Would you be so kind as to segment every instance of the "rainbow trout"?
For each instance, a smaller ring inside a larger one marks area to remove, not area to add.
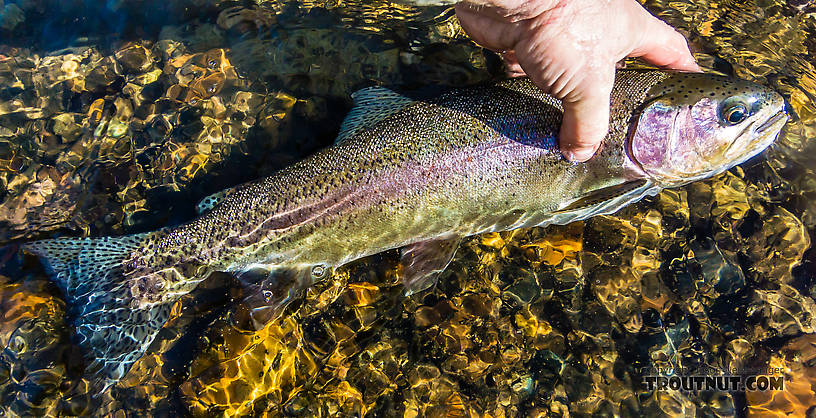
[[[426,290],[449,264],[462,237],[488,232],[567,223],[611,212],[667,187],[676,187],[723,172],[762,151],[774,141],[787,119],[781,95],[760,85],[719,76],[651,71],[618,71],[611,99],[611,125],[600,151],[586,163],[570,163],[562,157],[556,145],[563,105],[523,78],[479,86],[453,90],[429,100],[413,100],[379,86],[355,93],[355,105],[343,124],[336,144],[264,179],[240,185],[207,198],[199,205],[204,214],[187,224],[124,237],[50,239],[26,244],[24,249],[40,256],[61,288],[70,306],[78,344],[88,352],[90,376],[105,389],[119,380],[144,353],[168,317],[171,305],[216,270],[240,275],[263,270],[263,280],[253,282],[256,313],[278,309],[300,289],[330,274],[332,269],[359,258],[395,248],[401,248],[404,282],[408,293]]]

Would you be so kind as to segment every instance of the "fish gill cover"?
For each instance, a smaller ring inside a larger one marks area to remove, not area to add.
[[[466,240],[434,291],[403,299],[398,255],[393,252],[355,262],[308,289],[301,300],[260,330],[244,328],[241,285],[229,275],[215,274],[173,306],[169,319],[146,356],[92,409],[80,350],[72,344],[63,299],[35,258],[17,252],[20,241],[67,233],[97,236],[142,232],[190,220],[198,199],[229,186],[267,175],[331,143],[349,106],[350,92],[379,83],[412,89],[427,85],[460,86],[486,81],[497,74],[496,58],[469,43],[449,9],[418,9],[392,3],[164,2],[6,2],[0,32],[0,238],[7,246],[1,251],[0,400],[4,414],[138,413],[360,415],[619,413],[686,415],[700,413],[728,416],[747,411],[802,415],[814,397],[813,344],[816,255],[808,250],[816,219],[812,139],[816,136],[814,12],[809,2],[724,4],[649,1],[650,9],[689,36],[703,65],[766,84],[785,95],[797,118],[765,156],[707,181],[670,191],[614,214],[564,226],[490,234]],[[640,383],[642,370],[697,367],[727,370],[773,367],[783,369],[787,382],[784,391],[699,393],[644,390]]]

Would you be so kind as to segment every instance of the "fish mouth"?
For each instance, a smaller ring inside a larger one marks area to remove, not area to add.
[[[745,153],[745,147],[752,149],[761,150],[767,147],[775,140],[777,135],[769,135],[769,133],[777,133],[787,121],[787,115],[783,108],[773,114],[759,125],[758,121],[753,124],[746,127],[739,136],[748,140],[743,141],[737,140],[730,143],[724,152],[724,155],[737,155]],[[748,153],[753,155],[754,153]]]
[[[733,163],[729,165],[726,169],[743,163],[763,151],[775,141],[788,119],[788,115],[783,108],[753,129],[753,145],[747,145],[751,148],[751,152],[742,152],[744,155],[740,158],[735,159]],[[729,146],[727,153],[735,149],[739,149],[739,147],[735,147],[736,141]]]
[[[769,129],[775,126],[780,122],[784,123],[787,119],[787,115],[784,109],[778,112],[771,117],[763,123],[755,128],[755,133],[760,135]]]

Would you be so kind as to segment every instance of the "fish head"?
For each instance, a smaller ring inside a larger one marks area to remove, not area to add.
[[[628,151],[633,162],[659,185],[666,187],[677,186],[718,174],[754,156],[773,143],[787,120],[784,100],[778,93],[766,87],[748,81],[707,74],[673,73],[651,88],[629,137]]]

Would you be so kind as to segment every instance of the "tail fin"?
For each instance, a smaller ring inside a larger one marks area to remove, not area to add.
[[[173,303],[182,295],[190,291],[205,277],[184,277],[183,268],[158,268],[149,264],[155,257],[145,254],[156,233],[148,233],[121,237],[53,239],[34,242],[22,246],[26,250],[40,256],[44,264],[51,272],[55,281],[65,294],[74,326],[78,345],[85,350],[91,362],[87,370],[92,383],[102,392],[124,377],[134,362],[142,356],[168,318]]]

